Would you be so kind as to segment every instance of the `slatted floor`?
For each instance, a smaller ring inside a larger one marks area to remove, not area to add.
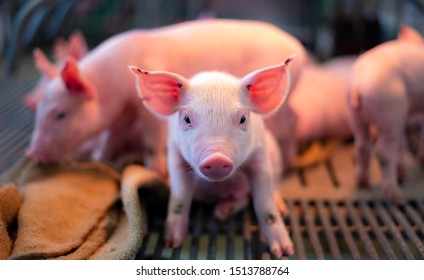
[[[371,180],[373,187],[367,190],[359,190],[354,187],[353,178],[354,163],[352,144],[338,145],[332,155],[331,159],[316,165],[289,173],[281,182],[281,193],[285,197],[290,213],[285,219],[297,253],[289,259],[424,259],[424,172],[411,155],[408,159],[408,178],[401,186],[408,203],[404,206],[398,207],[382,199],[378,186],[380,175],[375,159],[371,166]],[[196,203],[193,207],[189,235],[181,248],[171,250],[163,248],[163,218],[151,216],[150,232],[136,258],[144,259],[272,259],[261,235],[254,213],[250,208],[236,215],[226,222],[219,222],[212,214],[212,207]],[[33,125],[33,114],[22,107],[22,97],[35,85],[38,75],[26,57],[19,73],[9,77],[0,72],[0,174],[7,170],[23,155],[25,148],[28,144]]]

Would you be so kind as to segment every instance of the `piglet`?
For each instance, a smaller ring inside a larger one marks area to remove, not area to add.
[[[405,151],[404,131],[408,116],[424,112],[424,45],[416,42],[403,39],[399,39],[384,43],[362,54],[354,64],[348,95],[348,106],[350,114],[350,121],[355,139],[355,151],[357,163],[356,172],[357,185],[366,186],[370,183],[368,173],[372,143],[370,135],[370,126],[375,127],[377,131],[376,154],[382,173],[382,188],[385,195],[396,203],[404,203],[397,181],[397,173],[404,173],[405,169],[404,155]]]
[[[284,210],[284,205],[276,193],[276,186],[279,181],[281,168],[277,142],[265,127],[262,116],[271,114],[282,105],[288,92],[290,80],[288,66],[292,58],[288,58],[284,63],[254,71],[240,80],[228,74],[220,72],[201,72],[189,80],[171,72],[148,72],[131,65],[130,70],[135,74],[139,97],[143,100],[144,105],[158,115],[167,117],[169,129],[168,144],[168,162],[171,190],[166,227],[166,245],[172,247],[180,246],[187,232],[189,213],[193,198],[216,202],[215,213],[218,218],[225,219],[247,205],[249,200],[249,192],[251,192],[257,217],[272,252],[279,258],[283,253],[293,254],[293,246],[278,209]]]
[[[132,30],[113,36],[98,46],[80,61],[69,59],[56,77],[50,80],[41,100],[37,105],[35,127],[27,154],[41,162],[55,162],[72,153],[86,141],[99,136],[92,159],[106,161],[114,160],[111,150],[119,150],[127,146],[127,141],[138,145],[137,149],[142,151],[145,165],[163,175],[167,175],[166,155],[167,124],[153,115],[143,106],[139,106],[141,102],[137,96],[132,75],[127,69],[127,65],[142,65],[147,69],[160,69],[177,73],[189,77],[199,72],[214,70],[227,72],[240,77],[254,70],[280,62],[284,57],[296,53],[296,59],[291,66],[293,84],[300,75],[304,59],[305,50],[298,40],[289,34],[267,23],[252,21],[211,19],[186,22],[150,30]]]
[[[33,111],[35,110],[37,104],[48,85],[49,81],[58,75],[66,60],[70,56],[78,60],[82,59],[89,51],[86,41],[82,33],[77,30],[72,33],[67,41],[59,39],[54,43],[53,50],[54,63],[50,62],[42,50],[38,48],[34,49],[33,56],[35,65],[41,74],[40,78],[34,89],[33,89],[24,97],[24,105],[29,109]]]
[[[302,143],[318,139],[346,139],[352,136],[347,114],[347,105],[345,101],[345,92],[347,89],[348,79],[354,62],[354,58],[348,57],[340,57],[324,64],[310,65],[305,67],[299,80],[290,97],[290,105],[297,115],[296,136],[296,141]]]

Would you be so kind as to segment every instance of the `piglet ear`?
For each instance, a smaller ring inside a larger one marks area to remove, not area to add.
[[[422,44],[424,43],[424,39],[423,37],[418,31],[411,27],[405,24],[401,24],[397,39],[403,41],[412,42]]]
[[[89,98],[95,98],[95,92],[93,86],[85,79],[81,75],[79,71],[77,63],[75,59],[70,56],[66,61],[63,69],[60,74],[63,81],[66,87],[70,92],[70,93],[84,95]]]
[[[36,68],[45,76],[49,79],[53,79],[54,77],[58,75],[59,72],[55,65],[50,62],[41,49],[37,48],[33,51],[34,62],[35,61]]]
[[[182,90],[187,89],[188,85],[188,81],[183,77],[173,73],[162,71],[158,71],[150,72],[142,70],[135,66],[129,66],[129,68],[136,78],[136,84],[139,97],[143,100],[144,104],[153,111],[160,115],[168,116],[172,114],[176,111],[176,107],[180,104]]]
[[[62,38],[57,38],[54,43],[53,46],[53,56],[57,64],[58,63],[62,63],[66,60],[69,55],[69,47],[67,42]]]
[[[285,62],[277,65],[264,68],[253,72],[244,77],[242,81],[242,87],[245,87],[248,93],[249,100],[253,111],[259,114],[267,114],[271,113],[277,109],[283,104],[288,95],[290,84],[290,75],[288,67],[290,63],[294,58],[294,56],[290,56]]]
[[[85,38],[81,31],[77,30],[70,35],[68,42],[69,40],[69,54],[78,60],[79,60],[85,56],[89,51]]]

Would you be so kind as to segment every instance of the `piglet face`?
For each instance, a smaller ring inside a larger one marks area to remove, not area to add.
[[[47,163],[57,161],[74,150],[87,136],[90,127],[94,125],[98,120],[98,112],[94,96],[93,88],[89,84],[84,81],[73,87],[69,84],[78,80],[82,81],[77,74],[75,60],[65,65],[60,77],[56,77],[49,84],[40,102],[37,104],[35,128],[33,132],[29,149],[27,151],[27,155],[43,163]],[[66,76],[70,73],[63,73],[73,68],[72,78]],[[78,92],[77,89],[83,89]]]
[[[226,74],[220,73],[207,73],[196,76],[192,79],[179,108],[172,118],[178,118],[178,141],[181,153],[185,159],[193,169],[197,176],[209,181],[223,181],[233,176],[245,160],[249,153],[251,138],[250,120],[251,114],[247,99],[240,91],[240,85],[238,80]]]
[[[199,73],[190,80],[176,74],[162,71],[150,72],[142,70],[134,66],[128,67],[135,74],[138,93],[145,106],[158,115],[170,117],[170,136],[176,143],[182,156],[195,172],[197,176],[209,181],[224,181],[234,175],[252,153],[254,133],[251,128],[254,119],[259,120],[256,114],[265,115],[270,114],[279,108],[286,98],[289,87],[289,74],[287,66],[293,58],[289,58],[284,63],[255,71],[240,80],[228,74],[217,72],[207,72]]]

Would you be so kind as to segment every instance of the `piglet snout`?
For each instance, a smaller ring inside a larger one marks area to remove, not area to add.
[[[215,153],[208,157],[201,163],[199,167],[200,171],[205,177],[217,180],[223,179],[229,175],[233,171],[234,164],[232,160],[226,156],[220,153]]]
[[[41,163],[47,163],[48,161],[48,160],[44,155],[34,148],[33,147],[29,147],[31,148],[27,149],[25,155],[28,157],[32,158]]]

